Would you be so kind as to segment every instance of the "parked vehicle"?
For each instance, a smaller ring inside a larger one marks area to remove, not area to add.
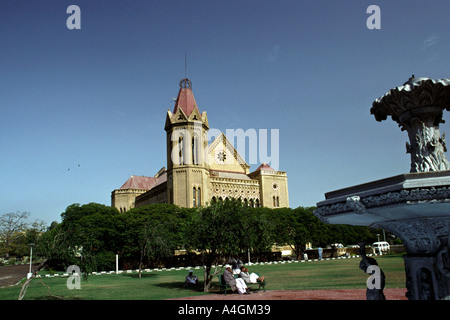
[[[390,246],[388,242],[384,241],[380,241],[382,242],[376,242],[372,244],[372,246],[375,250],[375,252],[388,252],[390,250]]]

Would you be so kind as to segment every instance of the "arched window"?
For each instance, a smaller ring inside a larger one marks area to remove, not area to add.
[[[276,207],[276,198],[277,197],[273,196],[273,207]]]
[[[202,188],[198,187],[198,193],[197,198],[198,196],[197,205],[198,207],[201,206],[201,189]]]
[[[195,136],[192,139],[192,164],[197,165],[199,164],[199,149],[198,142],[199,140],[197,135],[193,135]]]
[[[279,198],[277,195],[276,200],[276,207],[279,207]]]
[[[197,207],[197,202],[196,204],[197,198],[197,191],[196,187],[193,187],[193,207]]]
[[[179,164],[182,165],[184,164],[184,155],[183,140],[183,136],[180,136],[179,139],[178,144],[179,142]]]

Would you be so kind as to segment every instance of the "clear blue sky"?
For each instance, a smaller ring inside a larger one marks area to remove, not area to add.
[[[280,129],[280,170],[287,171],[291,207],[312,206],[324,199],[325,192],[395,175],[409,172],[410,158],[405,152],[406,133],[401,131],[393,121],[376,122],[370,111],[373,100],[406,81],[412,75],[436,78],[450,78],[450,4],[449,0],[415,1],[348,0],[342,1],[207,0],[203,1],[35,0],[1,0],[0,9],[0,214],[18,211],[29,211],[31,220],[60,221],[60,215],[70,204],[95,202],[110,205],[111,191],[121,186],[131,174],[152,176],[166,164],[164,123],[167,109],[173,108],[172,98],[177,96],[179,82],[185,75],[185,51],[188,58],[187,75],[192,80],[195,97],[201,111],[207,111],[210,127],[220,129]],[[81,30],[68,30],[66,8],[73,3],[81,8]],[[366,8],[373,3],[381,8],[381,30],[368,30]],[[444,124],[441,131],[448,131],[448,124]]]

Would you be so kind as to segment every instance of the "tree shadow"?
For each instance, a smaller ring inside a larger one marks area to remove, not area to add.
[[[128,273],[130,274],[126,273],[128,274],[122,274],[122,276],[133,278],[138,278],[139,280],[139,274],[137,273]],[[141,276],[141,278],[149,278],[157,276],[155,275],[157,274],[142,273]]]
[[[54,301],[71,300],[86,300],[86,299],[78,297],[61,297],[64,299],[54,297],[52,296],[47,295],[45,296],[40,296],[31,298],[30,300],[37,300],[41,301],[46,300]]]
[[[182,290],[187,292],[185,293],[204,293],[204,285],[203,281],[199,281],[196,286],[190,286],[188,287],[184,286],[184,282],[182,281],[175,281],[173,282],[164,282],[156,284],[154,285],[156,286],[167,289]],[[213,294],[215,294],[220,293],[220,289],[219,285],[213,284],[211,284],[210,288],[208,293]]]

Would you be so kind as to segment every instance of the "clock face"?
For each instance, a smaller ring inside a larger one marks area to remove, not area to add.
[[[222,150],[223,151],[219,151],[217,154],[217,160],[222,163],[226,161],[226,152]]]

